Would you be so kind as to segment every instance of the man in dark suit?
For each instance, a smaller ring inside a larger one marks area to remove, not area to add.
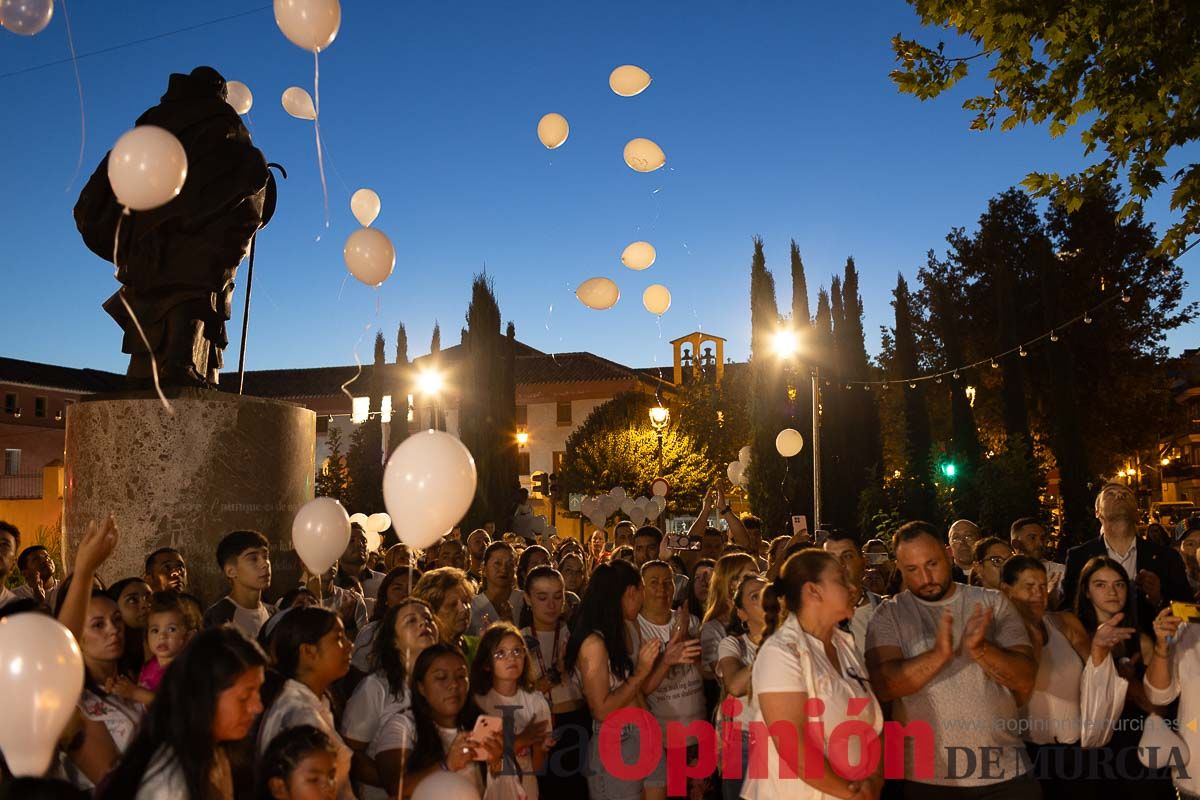
[[[1108,557],[1121,564],[1131,580],[1130,590],[1135,592],[1135,625],[1149,632],[1154,618],[1167,603],[1174,600],[1191,601],[1192,595],[1184,564],[1178,552],[1137,536],[1137,510],[1136,499],[1131,489],[1124,484],[1110,483],[1103,487],[1096,499],[1095,512],[1101,524],[1101,533],[1099,537],[1069,550],[1063,584],[1064,607],[1073,608],[1080,575],[1087,562],[1097,556]]]

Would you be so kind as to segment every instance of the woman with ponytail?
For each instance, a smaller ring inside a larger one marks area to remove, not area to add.
[[[781,730],[796,731],[800,742],[780,752],[778,748],[788,737],[767,736],[768,768],[766,776],[747,776],[740,796],[749,800],[788,798],[823,800],[830,797],[869,800],[877,798],[883,782],[878,770],[864,775],[859,741],[832,753],[828,748],[830,736],[844,722],[864,723],[878,732],[882,729],[883,713],[868,683],[866,670],[857,656],[852,636],[838,627],[853,616],[851,592],[843,566],[832,554],[808,547],[787,558],[774,582],[761,595],[765,624],[751,679],[751,691],[760,718],[772,732],[778,722]],[[801,762],[801,754],[811,749],[826,753],[823,770]],[[821,700],[825,706],[819,719],[810,719],[805,710],[810,698]],[[805,742],[815,729],[822,732],[821,742]],[[763,742],[753,742],[752,748],[763,747]]]

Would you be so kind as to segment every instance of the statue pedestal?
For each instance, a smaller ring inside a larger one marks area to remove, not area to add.
[[[291,524],[297,509],[313,497],[315,445],[315,413],[288,403],[210,391],[182,391],[169,399],[174,413],[169,415],[155,395],[106,395],[72,405],[67,410],[64,497],[64,542],[68,567],[89,522],[113,513],[121,533],[118,548],[100,572],[106,582],[144,574],[144,557],[159,547],[171,546],[183,553],[188,566],[190,592],[208,605],[227,592],[227,583],[216,561],[216,545],[227,532],[249,528],[263,533],[270,542],[274,572],[270,597],[276,597],[296,585],[300,565],[291,544]]]

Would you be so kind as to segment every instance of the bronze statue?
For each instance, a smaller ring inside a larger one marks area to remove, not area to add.
[[[237,267],[246,256],[254,234],[269,221],[275,207],[275,184],[263,155],[255,146],[235,110],[227,104],[225,79],[212,67],[197,67],[189,75],[172,74],[161,103],[142,114],[135,123],[157,125],[173,133],[185,147],[189,173],[179,196],[155,210],[124,213],[107,180],[107,154],[83,189],[74,210],[75,222],[88,248],[108,261],[114,258],[114,240],[120,219],[116,275],[123,287],[102,306],[124,330],[122,351],[131,355],[127,376],[131,388],[147,388],[153,380],[151,357],[118,295],[123,295],[149,341],[161,385],[173,387],[215,387],[222,366]]]

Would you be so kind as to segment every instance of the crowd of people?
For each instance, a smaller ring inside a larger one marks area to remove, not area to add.
[[[965,519],[944,530],[917,520],[866,543],[842,530],[772,535],[758,518],[735,514],[718,486],[709,492],[684,542],[626,521],[579,539],[454,530],[425,552],[399,544],[372,553],[357,525],[338,564],[291,587],[273,584],[269,541],[257,531],[231,531],[211,554],[167,547],[146,555],[143,572],[106,584],[97,576],[121,535],[111,518],[88,527],[65,578],[41,545],[22,547],[20,530],[0,522],[0,587],[20,573],[19,588],[0,588],[0,614],[51,613],[78,639],[86,684],[47,776],[14,779],[4,770],[0,797],[197,800],[409,797],[432,773],[456,772],[485,799],[653,800],[685,794],[692,799],[903,798],[1200,797],[1189,753],[1200,753],[1200,632],[1187,620],[1200,586],[1200,519],[1164,538],[1139,535],[1137,500],[1125,485],[1108,484],[1096,496],[1097,539],[1054,552],[1045,522],[1029,516],[990,536]],[[215,557],[229,585],[226,595],[207,603],[189,590],[188,560]],[[1158,755],[1143,736],[1159,718],[1168,720],[1168,747]]]

